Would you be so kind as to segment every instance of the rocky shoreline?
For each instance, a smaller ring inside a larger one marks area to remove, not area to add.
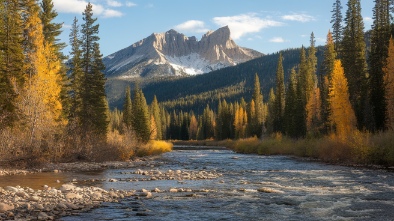
[[[98,207],[103,203],[108,202],[119,202],[123,199],[138,198],[152,198],[153,194],[180,193],[184,192],[186,197],[196,197],[198,192],[206,192],[209,190],[195,190],[179,188],[171,188],[167,190],[161,190],[157,188],[150,190],[143,189],[139,190],[117,190],[113,189],[107,190],[92,185],[91,180],[74,180],[76,183],[66,183],[57,188],[51,187],[44,185],[42,189],[36,190],[29,187],[12,186],[0,187],[0,220],[56,220],[62,217],[73,215],[91,210]],[[67,171],[68,172],[93,171],[109,169],[130,168],[130,171],[123,173],[136,174],[140,175],[139,179],[119,180],[112,178],[95,181],[118,182],[133,182],[163,180],[177,180],[180,184],[185,180],[215,179],[223,175],[213,171],[203,171],[174,170],[160,171],[154,168],[158,165],[152,163],[153,157],[141,158],[126,162],[118,162],[90,163],[84,162],[53,164],[49,164],[39,169],[24,170],[8,169],[0,169],[0,177],[16,175],[45,172],[59,173]],[[139,168],[151,168],[147,170],[140,170]]]
[[[136,191],[130,191],[112,190],[108,191],[97,187],[78,187],[73,184],[63,184],[59,189],[48,187],[44,187],[44,190],[34,190],[28,187],[23,188],[18,186],[14,187],[10,186],[3,188],[0,187],[0,220],[52,220],[90,210],[99,206],[104,202],[116,202],[125,197],[129,197],[135,195]]]

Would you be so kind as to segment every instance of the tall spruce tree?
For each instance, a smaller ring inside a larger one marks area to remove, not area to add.
[[[351,103],[356,115],[358,128],[362,129],[366,126],[364,123],[365,113],[365,102],[368,101],[367,84],[367,73],[366,50],[366,45],[364,39],[364,25],[361,13],[361,7],[360,0],[349,0],[347,4],[348,8],[346,12],[345,23],[343,34],[343,40],[341,46],[341,55],[342,63],[347,80]]]
[[[148,108],[145,97],[141,89],[136,85],[134,89],[133,98],[133,102],[132,106],[133,112],[133,117],[132,126],[136,134],[138,140],[145,143],[149,141],[151,132],[150,129],[150,117]]]
[[[81,47],[80,34],[77,17],[74,18],[69,38],[71,48],[70,53],[71,58],[68,65],[70,74],[69,73],[70,83],[70,90],[69,94],[71,101],[71,105],[70,110],[68,115],[69,125],[71,128],[76,129],[76,127],[81,125],[82,107],[83,98],[82,97],[84,89],[83,84],[84,80],[84,76],[82,64],[82,54]]]
[[[272,133],[275,132],[274,129],[275,111],[275,99],[276,101],[275,93],[273,89],[274,88],[271,88],[269,93],[268,108],[268,115],[266,125],[267,125],[267,129],[268,133]]]
[[[285,107],[284,118],[285,126],[284,124],[286,134],[291,137],[297,137],[297,133],[298,125],[296,125],[296,118],[295,120],[297,108],[296,110],[296,108],[299,101],[297,99],[297,78],[295,69],[293,68],[291,71],[286,97]]]
[[[21,5],[19,0],[5,0],[3,9],[4,13],[1,18],[3,21],[4,29],[3,27],[0,43],[2,54],[2,63],[0,67],[1,74],[9,78],[13,78],[16,82],[19,90],[21,89],[26,80],[26,76],[23,71],[24,57],[22,45],[23,45],[23,23],[22,18],[20,12],[22,10]]]
[[[339,53],[341,49],[340,48],[342,39],[343,29],[342,24],[343,20],[342,13],[342,8],[341,1],[339,0],[335,0],[334,5],[333,3],[332,17],[331,24],[332,22],[333,34],[333,38],[335,50]]]
[[[251,136],[255,136],[259,137],[262,135],[262,131],[264,122],[264,117],[263,100],[263,96],[261,92],[260,80],[256,72],[254,80],[254,87],[252,97],[253,102],[254,100],[255,106],[255,116],[252,116],[252,119],[249,120],[254,123],[253,124],[253,128],[251,132]]]
[[[370,78],[369,81],[370,99],[371,105],[373,112],[374,120],[376,129],[380,131],[385,129],[385,119],[386,107],[384,85],[383,75],[384,76],[383,68],[386,64],[386,58],[387,60],[389,42],[391,33],[390,14],[390,0],[375,0],[375,6],[373,10],[374,16],[373,15],[374,22],[372,27],[371,46],[371,50],[369,58],[369,74]]]
[[[11,77],[16,74],[10,71],[9,67],[9,60],[6,59],[11,55],[9,45],[11,36],[7,35],[10,31],[9,22],[10,18],[8,13],[11,13],[12,3],[11,1],[1,1],[0,8],[0,27],[2,27],[0,30],[0,130],[13,125],[17,121],[18,117],[17,109],[16,104],[17,95],[11,82]],[[22,73],[17,73],[18,76]],[[20,50],[21,53],[21,47]]]
[[[277,68],[276,73],[276,83],[275,98],[274,109],[273,124],[273,128],[274,132],[284,132],[283,127],[283,120],[285,104],[285,90],[284,79],[283,58],[281,52],[279,55]]]
[[[331,80],[331,73],[333,72],[334,64],[336,58],[336,54],[334,44],[333,38],[331,32],[329,31],[327,35],[327,39],[324,54],[324,59],[322,63],[322,69],[319,82],[319,85],[321,93],[322,113],[321,112],[322,121],[324,125],[322,129],[324,133],[327,133],[330,127],[329,126],[328,120],[329,114],[330,113],[328,99],[329,87],[329,83]]]
[[[52,0],[42,0],[41,5],[40,19],[41,19],[43,27],[43,32],[45,40],[45,42],[51,44],[53,48],[54,47],[56,52],[58,53],[58,57],[61,59],[65,58],[64,57],[64,53],[63,55],[62,50],[66,47],[65,43],[60,41],[59,36],[61,35],[62,31],[62,29],[61,31],[63,25],[60,23],[55,23],[54,20],[58,15],[58,14],[54,9],[54,5]]]
[[[130,129],[132,125],[132,106],[131,93],[129,85],[126,89],[125,94],[125,99],[123,107],[123,122],[126,128]]]
[[[82,82],[82,109],[81,124],[84,132],[91,132],[100,137],[105,139],[108,123],[106,114],[105,95],[105,78],[102,71],[105,67],[102,61],[102,56],[100,52],[98,41],[100,39],[98,35],[99,31],[99,25],[95,24],[98,18],[93,18],[93,11],[92,6],[89,2],[83,13],[84,22],[82,25],[81,34],[82,68],[84,75]]]
[[[151,114],[153,117],[156,123],[156,130],[157,134],[155,138],[153,139],[161,140],[162,138],[162,129],[160,113],[160,109],[158,101],[156,96],[155,95],[151,104],[150,111],[151,109]]]

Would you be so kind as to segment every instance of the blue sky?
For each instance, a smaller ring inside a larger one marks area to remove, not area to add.
[[[226,25],[230,27],[232,39],[239,45],[265,53],[273,53],[283,49],[299,47],[303,45],[308,46],[311,32],[315,34],[317,45],[324,45],[327,33],[330,28],[331,13],[334,0],[195,0],[191,1],[187,0],[91,0],[94,14],[98,19],[100,26],[100,42],[101,52],[105,56],[124,48],[154,33],[159,33],[174,29],[188,36],[196,36],[198,40],[209,30],[215,30]],[[82,12],[87,4],[88,0],[52,0],[59,15],[55,22],[64,23],[61,39],[68,44],[68,37],[73,19],[76,16],[82,24]],[[372,16],[373,0],[361,0],[363,17],[366,29],[370,28],[372,24]],[[342,0],[343,16],[345,15],[347,0]]]

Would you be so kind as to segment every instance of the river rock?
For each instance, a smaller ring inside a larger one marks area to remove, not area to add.
[[[171,193],[177,193],[178,191],[178,189],[172,188],[168,191]]]
[[[9,211],[14,209],[14,205],[10,205],[5,203],[0,203],[0,213],[5,213],[3,212]]]
[[[97,191],[95,192],[91,195],[93,199],[97,200],[102,198],[102,196],[101,192]]]
[[[64,192],[72,191],[77,187],[73,184],[63,184],[60,188],[61,191]]]
[[[152,198],[152,196],[153,196],[151,192],[142,192],[140,195],[141,197]]]
[[[29,198],[29,194],[25,193],[27,192],[22,191],[18,191],[17,193],[16,191],[16,195],[23,198]]]
[[[20,190],[18,188],[10,186],[8,186],[4,189],[11,192],[17,192]]]
[[[153,192],[160,193],[162,191],[160,189],[156,188],[153,190],[151,191]]]
[[[262,188],[257,189],[258,192],[271,193],[285,193],[282,191],[271,188],[262,187]]]
[[[38,215],[37,219],[40,220],[53,220],[53,217],[46,214],[47,213],[42,212],[41,211]]]
[[[30,197],[29,200],[35,202],[41,201],[39,200],[42,199],[38,196],[36,195],[34,195]]]
[[[75,193],[67,193],[66,195],[66,199],[81,199],[84,197],[82,195]]]

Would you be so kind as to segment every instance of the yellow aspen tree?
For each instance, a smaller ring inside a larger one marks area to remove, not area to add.
[[[341,62],[340,60],[335,60],[334,65],[333,71],[331,75],[331,80],[329,88],[329,97],[330,113],[329,120],[334,129],[335,129],[336,133],[340,139],[346,139],[356,128],[356,123],[357,123],[354,111],[351,105],[349,98],[348,85]]]
[[[64,124],[61,117],[62,111],[62,105],[60,101],[60,96],[61,88],[60,83],[62,79],[59,75],[59,71],[61,68],[61,64],[56,53],[51,45],[45,43],[43,34],[42,23],[39,17],[40,8],[34,0],[28,0],[26,4],[25,35],[26,42],[25,45],[25,55],[27,60],[25,69],[28,74],[28,82],[25,89],[26,96],[24,96],[20,105],[23,107],[28,122],[27,123],[30,133],[31,142],[35,139],[40,139],[40,136],[47,132],[53,133],[53,129],[60,125]]]
[[[198,127],[198,123],[197,119],[193,113],[190,119],[190,124],[188,130],[189,135],[189,139],[194,140],[198,139],[197,138]]]
[[[388,129],[394,130],[394,39],[391,37],[389,45],[387,61],[386,59],[386,65],[383,69],[384,75],[385,96],[386,106],[387,104],[386,115],[386,124]]]
[[[150,140],[156,140],[157,138],[157,125],[155,119],[153,115],[151,115],[150,122]]]
[[[321,95],[320,90],[319,88],[315,88],[311,93],[308,100],[306,107],[307,117],[306,121],[307,125],[307,130],[309,134],[318,134],[321,126],[321,104],[322,106],[321,99]]]

